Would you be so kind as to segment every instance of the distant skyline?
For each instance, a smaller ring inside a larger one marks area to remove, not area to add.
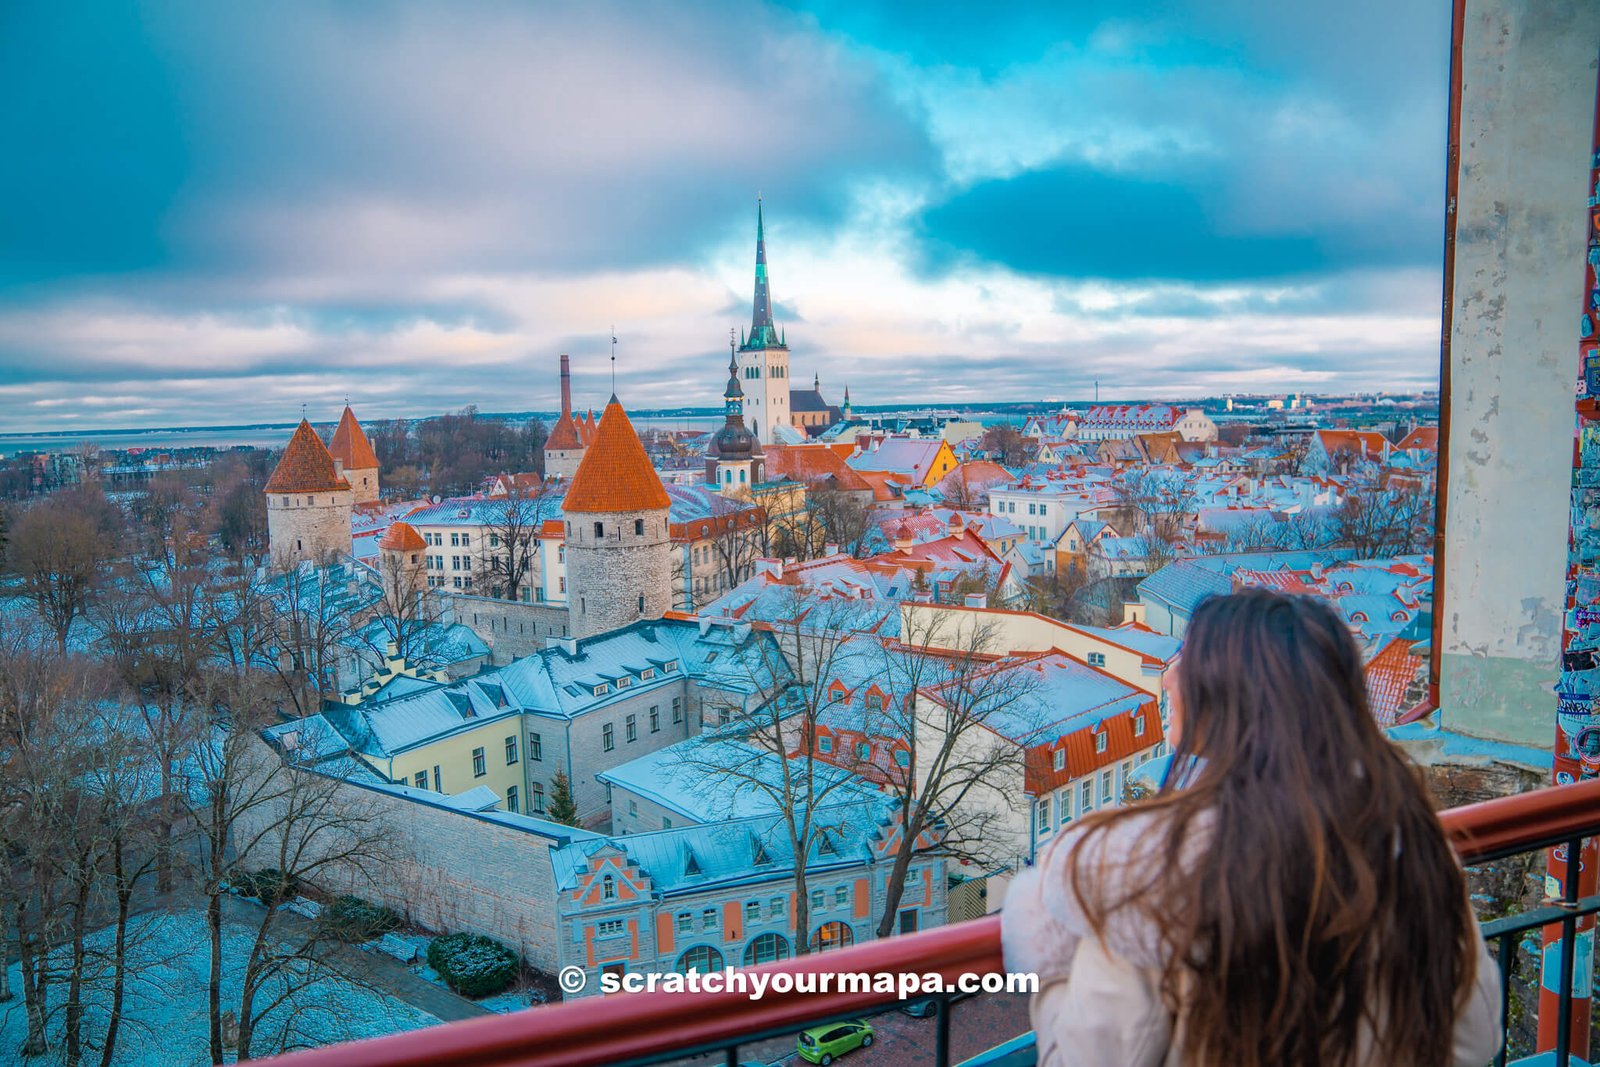
[[[577,403],[598,408],[610,391],[610,335],[616,325],[618,394],[630,408],[714,407],[722,385],[728,329],[749,326],[757,191],[764,197],[775,314],[789,336],[794,379],[867,405],[1087,399],[1097,378],[1106,397],[1435,388],[1437,381],[1449,5],[1416,2],[1258,5],[1250,1],[1007,5],[977,17],[958,5],[853,2],[684,4],[337,3],[72,5],[23,0],[0,10],[0,144],[0,431],[239,424],[333,419],[347,396],[364,419],[427,415],[472,404],[491,412],[555,408],[557,354],[572,353]]]

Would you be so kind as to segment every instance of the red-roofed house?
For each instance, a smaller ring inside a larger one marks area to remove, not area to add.
[[[1367,462],[1381,465],[1387,460],[1391,449],[1390,442],[1380,432],[1336,429],[1315,431],[1307,444],[1306,465],[1309,470],[1347,473],[1352,463]]]

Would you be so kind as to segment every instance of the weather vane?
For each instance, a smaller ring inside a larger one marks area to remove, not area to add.
[[[611,327],[611,344],[612,348],[611,359],[611,365],[612,393],[615,397],[616,387],[616,355],[617,337],[615,331],[614,322]]]

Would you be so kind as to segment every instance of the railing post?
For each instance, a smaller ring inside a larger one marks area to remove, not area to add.
[[[1558,998],[1557,1027],[1555,1050],[1557,1067],[1569,1067],[1572,1041],[1573,991],[1578,917],[1572,913],[1561,920],[1562,937],[1559,972],[1560,990]],[[1583,868],[1581,860],[1583,842],[1581,838],[1566,843],[1567,851],[1562,903],[1574,908],[1579,897],[1579,886]]]
[[[935,1063],[937,1067],[948,1067],[950,1061],[949,1042],[950,1004],[948,998],[941,995],[935,998],[935,1014],[936,1034]]]

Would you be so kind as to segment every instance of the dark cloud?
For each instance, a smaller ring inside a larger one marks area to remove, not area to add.
[[[976,186],[928,212],[923,221],[931,263],[945,267],[969,254],[1028,273],[1118,279],[1183,278],[1204,282],[1307,274],[1330,267],[1328,251],[1306,237],[1220,233],[1215,219],[1192,191],[1177,184],[1108,174],[1085,165],[1065,165]]]
[[[850,379],[856,399],[945,401],[1088,393],[1095,379],[1129,390],[1331,375],[1393,384],[1428,369],[1426,345],[1387,336],[1394,324],[1435,314],[1443,103],[1442,15],[1357,0],[1336,9],[1124,0],[1088,5],[1022,0],[979,20],[963,5],[843,2],[519,5],[494,1],[73,6],[27,1],[0,5],[0,358],[0,425],[68,417],[125,423],[250,422],[362,395],[374,415],[554,406],[556,352],[573,352],[585,403],[609,394],[609,324],[617,323],[619,372],[639,406],[718,402],[726,326],[747,323],[754,193],[766,193],[779,318],[791,331],[798,377],[819,372],[831,397]],[[1298,322],[1357,320],[1372,336],[1323,340]],[[1169,350],[1174,321],[1206,342]],[[1078,279],[1109,279],[1115,298],[1078,284]],[[1037,336],[1075,337],[1070,347],[1029,343]]]

